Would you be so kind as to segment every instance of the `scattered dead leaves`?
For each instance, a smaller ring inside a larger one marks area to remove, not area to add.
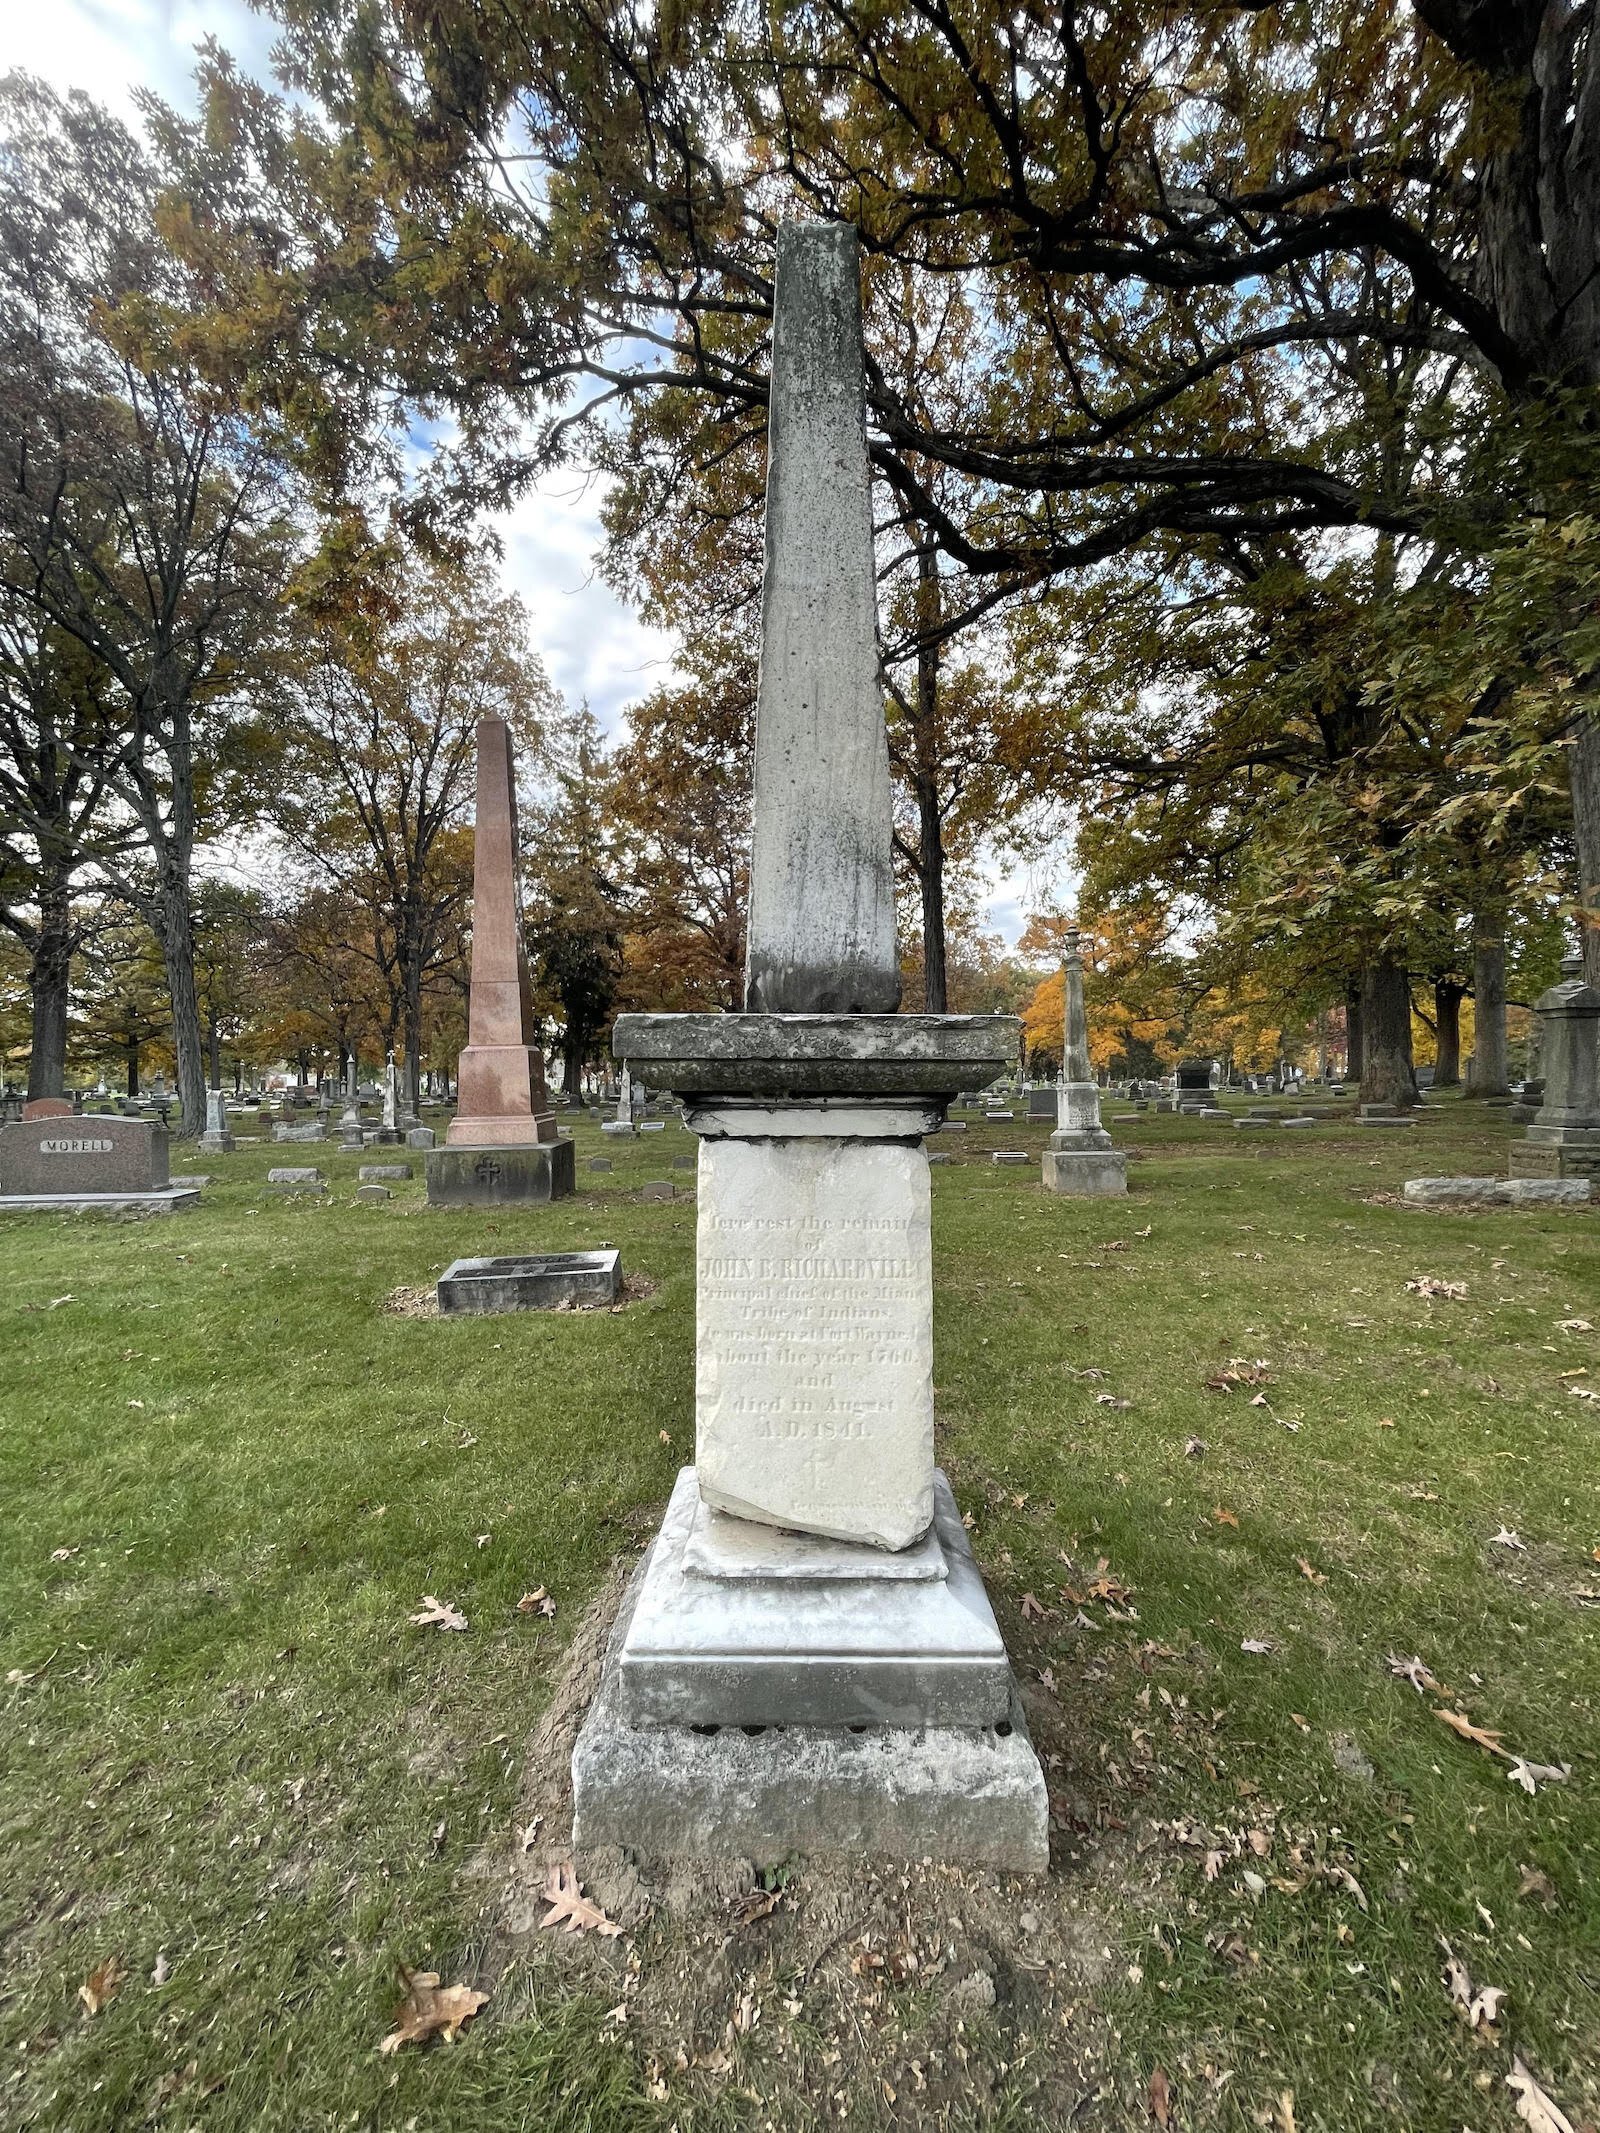
[[[623,1928],[609,1919],[599,1906],[583,1896],[574,1863],[570,1858],[549,1868],[543,1891],[543,1899],[553,1907],[540,1922],[541,1930],[562,1926],[571,1933],[593,1931],[605,1938],[621,1936]]]
[[[437,1294],[433,1288],[401,1285],[392,1290],[383,1302],[382,1309],[386,1315],[394,1315],[411,1319],[430,1319],[439,1317]]]
[[[1264,1358],[1252,1360],[1234,1357],[1228,1360],[1221,1370],[1202,1381],[1206,1390],[1226,1394],[1237,1388],[1262,1386],[1273,1382],[1269,1364]]]
[[[557,1611],[556,1602],[544,1586],[540,1585],[522,1596],[518,1601],[516,1611],[523,1615],[536,1615],[553,1620]]]
[[[421,2043],[438,2034],[447,2044],[456,2042],[464,2025],[487,2003],[491,1995],[461,1984],[441,1988],[438,1973],[413,1971],[402,1965],[400,1971],[406,1994],[394,2016],[395,2028],[379,2042],[379,2052],[391,2056],[408,2043]]]
[[[1545,1765],[1532,1762],[1505,1748],[1501,1732],[1476,1726],[1462,1711],[1436,1707],[1434,1715],[1461,1737],[1479,1746],[1508,1764],[1507,1778],[1531,1796],[1535,1795],[1540,1784],[1565,1783],[1570,1775],[1570,1765]]]
[[[1407,1291],[1421,1295],[1430,1300],[1464,1300],[1468,1293],[1466,1284],[1426,1275],[1408,1280],[1405,1285]]]
[[[452,1604],[443,1603],[434,1596],[426,1593],[422,1596],[420,1610],[409,1617],[410,1624],[421,1627],[435,1626],[442,1630],[456,1632],[466,1632],[469,1626],[466,1616]]]

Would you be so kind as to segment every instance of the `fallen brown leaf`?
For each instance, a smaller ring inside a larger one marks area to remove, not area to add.
[[[1532,1797],[1541,1783],[1565,1783],[1570,1774],[1570,1765],[1550,1766],[1533,1763],[1519,1757],[1513,1757],[1507,1776],[1511,1782],[1518,1785]]]
[[[1296,1558],[1298,1567],[1303,1577],[1317,1586],[1325,1585],[1328,1581],[1327,1576],[1313,1567],[1304,1556]]]
[[[1047,1611],[1031,1592],[1025,1592],[1021,1599],[1020,1610],[1023,1619],[1043,1619]]]
[[[1514,2056],[1512,2071],[1505,2077],[1507,2086],[1516,2092],[1516,2113],[1536,2133],[1575,2133],[1572,2123],[1528,2071],[1520,2056]]]
[[[735,1903],[732,1914],[735,1923],[743,1925],[753,1923],[770,1915],[781,1900],[781,1890],[756,1888],[748,1892]]]
[[[1558,1907],[1559,1898],[1554,1884],[1548,1875],[1539,1867],[1523,1864],[1520,1869],[1521,1877],[1517,1894],[1519,1899],[1535,1898],[1546,1910],[1553,1910]]]
[[[1408,1292],[1417,1293],[1429,1298],[1461,1300],[1465,1298],[1468,1292],[1465,1284],[1441,1279],[1430,1276],[1421,1276],[1406,1282],[1405,1286]]]
[[[601,1908],[583,1896],[573,1861],[569,1859],[557,1865],[550,1866],[542,1895],[553,1908],[540,1923],[541,1930],[563,1925],[568,1932],[596,1931],[602,1937],[618,1937],[624,1929],[608,1919]]]
[[[95,2016],[114,1998],[126,1980],[127,1972],[119,1957],[109,1956],[96,1964],[78,1990],[78,1997],[88,2015]]]
[[[394,2016],[395,2028],[379,2042],[380,2053],[391,2056],[408,2043],[420,2043],[437,2034],[447,2043],[456,2042],[463,2026],[485,2005],[491,1995],[460,1984],[441,1989],[437,1972],[414,1972],[401,1965],[401,1976],[406,1993]]]
[[[555,1601],[542,1585],[520,1597],[516,1610],[520,1614],[537,1614],[546,1618],[554,1618],[557,1610]]]
[[[1158,2066],[1153,2070],[1148,2087],[1147,2098],[1150,2114],[1161,2128],[1169,2128],[1171,2124],[1170,2092],[1168,2078],[1163,2069]]]
[[[1501,1733],[1476,1726],[1463,1712],[1440,1707],[1435,1709],[1434,1715],[1461,1737],[1508,1761],[1515,1760],[1503,1746]]]
[[[1441,1936],[1440,1943],[1446,1958],[1444,1977],[1446,1988],[1457,2011],[1472,2030],[1493,2025],[1498,2020],[1501,2003],[1508,1997],[1502,1988],[1491,1986],[1475,1987],[1466,1967],[1455,1954],[1448,1941]]]
[[[1390,1674],[1409,1682],[1419,1694],[1429,1691],[1438,1691],[1440,1684],[1418,1655],[1405,1660],[1392,1653],[1385,1659]]]
[[[440,1601],[432,1594],[423,1594],[420,1611],[408,1617],[413,1626],[436,1626],[443,1630],[462,1632],[468,1629],[468,1620],[455,1606]]]
[[[1216,1523],[1237,1529],[1240,1527],[1240,1520],[1234,1512],[1219,1505],[1214,1508],[1213,1517]]]

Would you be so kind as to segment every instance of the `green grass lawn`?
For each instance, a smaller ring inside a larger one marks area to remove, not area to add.
[[[1056,1876],[1099,1876],[1109,1939],[1090,1995],[1119,2042],[1115,2075],[1072,2124],[1140,2124],[1153,2070],[1170,2078],[1174,2125],[1511,2129],[1515,2052],[1578,2126],[1600,2122],[1600,1741],[1600,1404],[1572,1396],[1599,1371],[1600,1216],[1529,1210],[1437,1215],[1383,1202],[1407,1175],[1503,1169],[1507,1126],[1481,1107],[1449,1104],[1417,1130],[1256,1134],[1165,1116],[1115,1129],[1134,1154],[1125,1202],[1059,1202],[987,1151],[1043,1144],[1045,1127],[973,1125],[934,1182],[941,1448],[1050,1754]],[[646,1205],[640,1187],[694,1144],[677,1129],[618,1147],[580,1125],[576,1199],[525,1215],[428,1212],[419,1178],[383,1208],[352,1205],[355,1158],[257,1145],[218,1159],[199,1211],[140,1223],[19,1217],[0,1222],[0,1713],[0,2127],[415,2128],[417,2133],[700,2125],[684,2095],[658,2105],[598,2001],[544,1994],[531,2014],[487,2011],[456,2047],[380,2057],[401,1964],[470,1978],[478,1908],[468,1864],[507,1836],[523,1752],[584,1606],[692,1449],[693,1201]],[[384,1300],[468,1252],[612,1245],[655,1289],[620,1312],[444,1322],[387,1314]],[[1522,1791],[1499,1760],[1434,1717],[1443,1704],[1568,1780]],[[1479,1984],[1506,1992],[1497,2023],[1474,2030],[1450,2006],[1441,1936]],[[263,1184],[272,1160],[319,1160],[336,1181],[326,1203],[281,1199]],[[705,2119],[763,2126],[758,2060]],[[425,1592],[466,1612],[465,1636],[409,1626]],[[78,1988],[113,1961],[125,1982],[92,2014]],[[1443,1689],[1419,1696],[1385,1661],[1418,1655]],[[519,1595],[542,1583],[559,1602],[554,1622],[516,1613]],[[1426,1275],[1466,1290],[1433,1299],[1406,1286]],[[1241,1359],[1254,1383],[1206,1388]],[[1015,2124],[1058,2123],[1046,2096]]]

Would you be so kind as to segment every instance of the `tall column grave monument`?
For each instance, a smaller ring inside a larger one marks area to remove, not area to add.
[[[796,1852],[855,1851],[1037,1871],[1046,1865],[1046,1795],[997,1626],[948,1485],[933,1463],[931,1188],[924,1142],[956,1095],[1003,1074],[1016,1047],[1014,1018],[901,1015],[892,895],[890,793],[876,629],[856,235],[846,224],[786,226],[778,242],[746,1013],[620,1016],[612,1046],[637,1080],[673,1092],[698,1143],[695,1465],[681,1470],[661,1530],[629,1592],[573,1760],[576,1845],[778,1862]]]

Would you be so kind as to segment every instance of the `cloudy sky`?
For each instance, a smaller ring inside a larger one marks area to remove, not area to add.
[[[608,729],[615,730],[624,706],[669,673],[671,641],[646,627],[599,582],[592,563],[600,541],[598,484],[573,471],[553,478],[497,522],[505,547],[505,576],[530,609],[533,635],[554,681],[571,701],[586,697]],[[267,76],[274,29],[240,0],[0,0],[0,71],[25,68],[62,89],[79,87],[135,122],[134,94],[146,87],[180,108],[192,108],[195,49],[213,37],[249,69]],[[1014,942],[1025,910],[1052,900],[1047,886],[995,871],[987,884],[989,922]]]

